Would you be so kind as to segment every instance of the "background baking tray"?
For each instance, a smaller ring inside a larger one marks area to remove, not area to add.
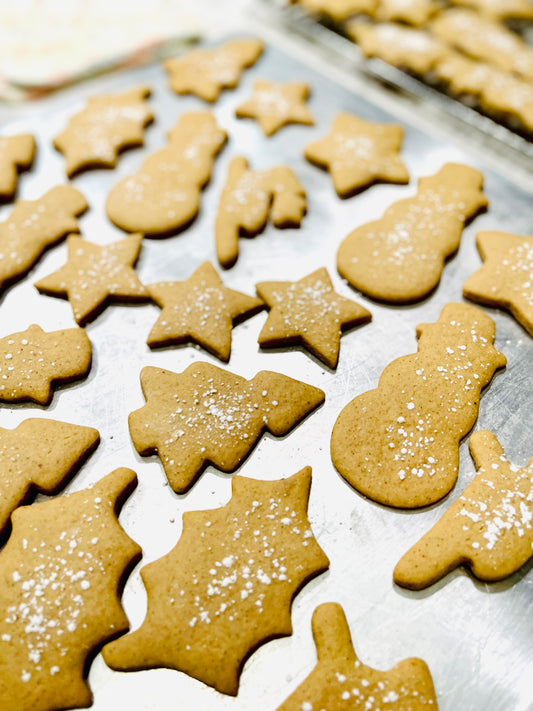
[[[292,613],[294,635],[264,645],[245,663],[238,698],[226,697],[179,672],[164,669],[133,673],[113,673],[98,655],[89,672],[96,711],[123,707],[135,711],[275,709],[316,664],[309,622],[315,606],[325,601],[339,601],[344,607],[361,661],[383,670],[412,655],[423,658],[431,669],[441,711],[524,711],[533,708],[533,606],[531,562],[504,582],[485,585],[460,568],[427,590],[412,593],[393,586],[392,569],[403,553],[432,525],[472,478],[474,469],[466,442],[462,443],[459,482],[445,501],[417,512],[396,511],[370,502],[351,489],[332,467],[329,450],[330,431],[339,412],[354,396],[376,386],[381,371],[393,359],[416,350],[415,326],[436,320],[446,302],[461,301],[462,284],[481,264],[474,242],[476,232],[485,229],[530,233],[533,214],[530,196],[486,166],[457,143],[439,140],[407,124],[403,156],[411,174],[410,186],[375,186],[350,199],[339,200],[327,174],[303,160],[302,147],[327,133],[334,114],[347,110],[373,120],[396,120],[380,107],[292,56],[270,44],[256,66],[246,73],[237,92],[225,92],[212,110],[231,137],[216,163],[211,182],[203,194],[200,216],[186,232],[168,239],[145,239],[137,269],[143,283],[186,278],[205,259],[215,260],[213,229],[217,205],[231,157],[244,154],[256,170],[285,163],[293,168],[308,192],[308,213],[300,229],[277,230],[270,226],[253,240],[241,240],[237,266],[222,275],[228,286],[253,294],[256,281],[295,279],[326,265],[339,292],[364,304],[374,314],[372,323],[348,332],[342,339],[340,361],[335,373],[298,348],[261,351],[256,342],[266,314],[258,315],[235,328],[229,369],[250,378],[260,369],[276,370],[324,389],[327,402],[284,439],[265,436],[236,473],[267,480],[289,475],[310,464],[314,470],[309,513],[315,535],[331,561],[330,570],[307,585],[295,600]],[[112,305],[86,328],[93,345],[93,365],[88,378],[58,390],[50,407],[1,406],[0,426],[13,428],[24,418],[37,415],[98,427],[102,443],[66,490],[79,490],[119,466],[130,466],[139,474],[139,484],[119,518],[128,534],[143,547],[143,559],[127,581],[122,603],[135,629],[143,620],[147,601],[138,568],[166,553],[179,538],[183,511],[219,507],[230,498],[231,477],[209,468],[186,496],[177,496],[169,489],[158,457],[142,458],[136,454],[128,434],[127,415],[144,404],[138,377],[142,366],[155,365],[179,372],[198,359],[219,363],[197,347],[186,346],[150,351],[144,342],[160,311],[155,305]],[[341,281],[334,266],[339,242],[355,227],[380,216],[392,201],[414,194],[418,177],[434,173],[447,161],[461,161],[483,170],[490,208],[465,230],[458,254],[446,264],[440,285],[430,297],[417,305],[395,308],[370,302]],[[25,118],[4,128],[4,132],[32,131],[39,142],[34,170],[21,176],[19,197],[35,199],[53,185],[65,182],[63,157],[55,152],[50,141],[91,95],[122,90],[146,82],[152,87],[156,122],[146,130],[146,147],[123,153],[115,170],[95,170],[82,173],[72,181],[87,197],[91,210],[79,220],[85,238],[104,244],[124,234],[108,222],[103,207],[107,192],[117,181],[135,171],[151,151],[165,144],[165,135],[184,111],[206,107],[196,97],[177,97],[167,89],[163,68],[154,65],[91,81],[34,106]],[[495,431],[511,460],[523,465],[533,453],[533,340],[507,313],[488,309],[497,324],[496,346],[506,354],[509,363],[484,393],[476,427]],[[266,140],[255,121],[234,119],[234,107],[247,97],[256,78],[308,81],[312,88],[310,106],[316,117],[315,127],[288,126]],[[34,321],[48,331],[74,325],[68,301],[39,295],[32,284],[64,263],[67,248],[63,243],[46,254],[28,276],[5,293],[0,304],[0,337],[25,328]],[[5,219],[12,207],[3,206],[0,218]]]

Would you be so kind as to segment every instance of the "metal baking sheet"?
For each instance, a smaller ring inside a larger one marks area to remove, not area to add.
[[[460,568],[424,592],[408,592],[392,585],[392,569],[403,553],[432,525],[472,478],[474,467],[463,441],[458,484],[444,501],[418,512],[396,511],[370,502],[351,489],[332,467],[329,450],[329,435],[339,411],[355,396],[376,386],[380,373],[391,360],[416,350],[415,326],[436,320],[446,302],[461,301],[462,284],[481,264],[474,242],[476,231],[487,229],[530,234],[533,215],[531,196],[491,170],[458,142],[436,139],[405,122],[403,157],[411,173],[410,186],[377,185],[346,201],[336,198],[329,175],[304,161],[302,147],[326,133],[336,112],[350,111],[372,120],[397,121],[380,107],[270,43],[258,64],[246,73],[238,90],[224,93],[212,110],[231,138],[215,164],[212,180],[203,193],[200,215],[188,230],[171,238],[145,240],[136,270],[144,283],[185,278],[205,259],[215,260],[213,229],[218,201],[231,157],[243,154],[255,169],[286,163],[294,169],[308,192],[308,213],[300,229],[278,230],[269,225],[261,235],[241,242],[237,266],[222,275],[228,286],[251,294],[258,280],[296,280],[320,266],[327,267],[338,291],[370,308],[373,321],[342,336],[339,366],[334,373],[298,347],[261,352],[256,339],[267,315],[258,315],[235,328],[229,369],[250,378],[260,369],[276,370],[324,389],[326,403],[282,440],[265,435],[236,474],[273,480],[311,464],[313,475],[309,514],[315,535],[331,561],[330,570],[307,585],[293,602],[293,636],[263,644],[244,665],[238,697],[226,697],[182,673],[163,669],[132,673],[111,672],[99,654],[88,672],[96,711],[123,707],[135,711],[275,709],[313,669],[316,659],[310,628],[311,612],[323,601],[337,601],[344,606],[359,658],[377,669],[387,669],[409,656],[423,657],[432,672],[441,711],[526,711],[533,708],[533,606],[531,562],[507,580],[487,586]],[[58,390],[48,408],[21,405],[0,407],[0,426],[12,428],[25,418],[35,414],[99,428],[101,444],[66,490],[79,490],[119,466],[129,466],[139,474],[139,484],[119,518],[127,533],[143,547],[143,559],[127,581],[122,602],[134,628],[145,618],[146,596],[139,574],[140,567],[166,553],[178,541],[183,511],[218,507],[230,498],[231,477],[209,467],[187,495],[176,496],[168,486],[158,457],[138,457],[128,434],[127,415],[144,404],[138,376],[143,365],[155,365],[179,372],[198,359],[222,364],[198,348],[187,346],[150,351],[144,342],[160,311],[155,305],[111,305],[86,328],[93,346],[93,365],[88,378]],[[392,201],[414,194],[418,177],[434,173],[447,161],[461,161],[482,169],[491,208],[465,229],[458,254],[446,264],[440,285],[429,298],[413,306],[394,308],[373,303],[353,291],[335,272],[336,250],[341,240],[355,227],[380,216]],[[87,197],[91,209],[79,221],[85,238],[103,244],[124,235],[106,219],[103,206],[107,192],[117,181],[135,171],[149,153],[165,144],[165,135],[183,112],[206,106],[196,97],[177,97],[167,89],[163,68],[153,65],[90,81],[31,107],[24,118],[3,127],[3,132],[30,131],[37,135],[38,151],[34,169],[20,178],[19,197],[35,199],[53,185],[65,182],[63,157],[55,152],[50,141],[91,95],[122,90],[146,82],[152,87],[156,122],[146,130],[146,146],[123,153],[115,170],[87,170],[72,181]],[[523,465],[533,453],[533,340],[507,313],[488,309],[497,324],[496,346],[506,354],[509,363],[483,394],[476,427],[495,431],[511,460]],[[266,140],[255,121],[234,119],[234,107],[248,96],[256,78],[308,81],[313,89],[309,104],[317,119],[314,127],[288,126]],[[0,337],[38,322],[46,331],[74,325],[69,302],[39,295],[32,283],[65,263],[66,247],[64,243],[48,252],[26,278],[5,292],[0,304]],[[12,207],[3,206],[0,219],[5,219]]]

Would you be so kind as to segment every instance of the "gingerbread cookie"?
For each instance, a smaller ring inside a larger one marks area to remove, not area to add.
[[[298,82],[277,83],[268,81],[255,81],[252,97],[237,107],[235,111],[236,116],[240,118],[253,118],[258,122],[266,136],[270,136],[285,125],[294,123],[308,125],[314,124],[314,118],[306,103],[309,93],[309,87],[306,83]]]
[[[270,214],[273,224],[277,227],[299,226],[307,208],[305,190],[289,167],[281,166],[262,171],[253,171],[248,169],[248,161],[243,157],[236,157],[230,163],[227,180],[221,196],[215,226],[216,251],[219,263],[226,268],[233,266],[237,259],[239,251],[238,238],[242,232],[250,236],[262,231]]]
[[[33,324],[24,331],[12,334],[0,339],[0,402],[16,402],[28,400],[47,406],[52,400],[52,385],[70,382],[85,376],[90,369],[92,352],[91,344],[84,330],[80,328],[65,329],[46,333],[40,326]]]
[[[28,418],[11,431],[0,427],[0,467],[2,471],[2,478],[0,482],[0,534],[6,530],[11,513],[20,505],[36,490],[42,493],[51,494],[56,492],[64,486],[99,443],[99,432],[95,429],[42,418]]]
[[[520,19],[529,20],[533,20],[533,5],[530,0],[505,0],[505,3],[500,0],[451,0],[452,4],[464,7],[472,8],[478,12],[497,20]]]
[[[11,200],[15,194],[17,186],[18,173],[31,167],[34,159],[35,149],[35,140],[33,136],[29,134],[21,134],[17,135],[0,137],[0,201]]]
[[[363,13],[372,13],[376,6],[378,0],[292,0],[308,12],[312,14],[322,15],[335,22],[341,22],[352,15]]]
[[[400,21],[415,26],[420,26],[424,25],[435,15],[440,11],[442,7],[441,3],[436,0],[379,0],[373,13],[371,13],[376,20],[381,21]]]
[[[401,558],[394,571],[394,581],[401,586],[417,590],[429,586],[460,565],[467,565],[476,577],[487,582],[500,580],[513,574],[530,559],[533,553],[533,457],[523,469],[509,463],[495,435],[488,431],[477,431],[470,439],[470,450],[478,473],[462,494],[445,512],[438,522]]]
[[[150,347],[177,344],[192,341],[198,344],[223,361],[229,361],[231,349],[231,332],[235,324],[253,315],[263,308],[264,304],[261,300],[225,287],[214,267],[210,262],[205,262],[185,281],[161,282],[148,285],[147,290],[152,299],[162,308],[162,312],[148,337],[147,342]]]
[[[65,155],[66,163],[66,173],[70,177],[88,168],[101,167],[114,167],[119,153],[126,148],[142,145],[144,140],[144,128],[155,118],[145,100],[151,94],[148,86],[140,86],[121,93],[91,97],[88,101],[85,109],[71,117],[65,130],[58,135],[53,141],[55,148]]]
[[[86,679],[88,666],[101,644],[128,629],[128,623],[119,601],[118,592],[125,574],[140,556],[140,549],[125,533],[117,521],[116,513],[137,482],[135,473],[128,469],[117,469],[92,487],[69,495],[18,509],[13,514],[13,529],[10,539],[0,555],[0,696],[4,709],[40,711],[91,706],[92,694]]]
[[[329,170],[337,193],[341,197],[347,197],[376,182],[407,183],[410,177],[405,166],[398,156],[403,138],[403,127],[399,125],[384,124],[366,121],[352,114],[340,113],[335,116],[330,135],[305,147],[304,154],[307,160]]]
[[[307,516],[307,508],[312,470],[307,467],[288,479],[265,482],[237,476],[232,483],[232,497],[226,506],[206,511],[186,512],[183,517],[183,532],[176,546],[168,554],[144,567],[140,572],[148,594],[147,615],[140,629],[107,645],[103,651],[105,661],[113,669],[125,671],[163,667],[182,671],[226,694],[236,695],[244,660],[259,646],[275,637],[290,635],[292,631],[290,612],[292,600],[304,584],[328,568],[329,562],[313,536]]]
[[[178,94],[186,94],[191,93],[207,101],[212,102],[216,101],[223,89],[236,87],[244,70],[256,63],[263,50],[263,43],[257,39],[232,40],[217,48],[209,49],[199,49],[188,52],[183,57],[171,58],[164,61],[164,66],[168,74],[169,85],[172,90]]]
[[[207,111],[197,111],[183,114],[175,127],[169,134],[169,144],[148,157],[139,171],[117,183],[110,192],[106,201],[106,210],[110,219],[121,228],[128,231],[138,231],[151,236],[168,235],[186,227],[198,213],[201,191],[210,179],[213,162],[227,139],[226,131],[219,128],[213,115]]]
[[[130,236],[122,240],[106,245],[97,245],[73,234],[67,239],[68,259],[66,264],[58,270],[38,281],[35,285],[39,292],[54,296],[67,297],[71,304],[74,317],[78,324],[83,325],[96,316],[105,306],[109,298],[116,298],[127,301],[147,300],[148,292],[138,279],[134,269],[141,247],[142,234]]]
[[[469,304],[451,304],[445,305],[437,323],[418,326],[418,353],[401,357],[390,363],[381,374],[377,388],[355,397],[341,412],[334,426],[331,441],[332,460],[338,471],[354,488],[377,502],[396,507],[413,508],[425,506],[441,499],[453,488],[458,475],[459,443],[475,424],[482,389],[490,382],[496,370],[506,365],[506,357],[494,348],[495,324],[483,311]]]
[[[147,404],[129,415],[130,434],[137,450],[142,456],[158,452],[171,487],[179,494],[189,489],[209,463],[225,472],[233,472],[249,454],[263,432],[267,430],[276,436],[283,436],[325,400],[322,390],[280,374],[263,370],[249,380],[205,362],[198,362],[191,365],[181,374],[154,367],[145,367],[141,372],[141,385]]]
[[[326,268],[321,268],[295,282],[261,282],[256,285],[258,294],[266,303],[270,310],[266,321],[259,335],[258,342],[263,347],[273,347],[296,344],[301,344],[329,367],[336,368],[338,361],[342,331],[371,320],[371,313],[355,302],[336,293]]]
[[[482,191],[483,177],[480,172],[468,166],[457,164],[447,164],[433,176],[420,178],[417,195],[401,200],[388,207],[381,219],[361,226],[348,235],[340,245],[337,256],[338,271],[353,286],[374,299],[394,303],[408,303],[422,299],[438,285],[446,259],[457,251],[465,223],[487,206],[488,202]]]
[[[466,281],[463,287],[463,296],[483,305],[500,307],[509,310],[519,323],[533,336],[533,236],[523,237],[503,232],[482,232],[477,235],[477,247],[485,264]]]
[[[360,662],[355,653],[347,621],[342,607],[334,603],[325,603],[315,609],[312,619],[313,636],[317,650],[318,662],[313,671],[276,711],[309,711],[325,709],[329,711],[351,711],[369,709],[388,711],[437,711],[437,703],[431,675],[425,662],[416,658],[405,659],[386,672],[376,670]]]
[[[30,201],[18,201],[7,220],[0,224],[0,289],[27,273],[47,248],[53,245],[70,233],[79,231],[78,223],[75,218],[87,210],[88,206],[82,194],[70,185],[53,187],[39,199]]]

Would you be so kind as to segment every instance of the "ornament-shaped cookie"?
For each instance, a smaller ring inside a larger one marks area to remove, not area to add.
[[[137,482],[135,473],[128,469],[117,469],[92,487],[69,495],[18,509],[13,514],[13,530],[7,545],[0,554],[0,696],[3,708],[21,711],[54,711],[59,708],[88,707],[92,702],[92,695],[86,677],[88,663],[102,644],[129,628],[117,594],[126,572],[140,556],[140,549],[124,532],[117,521],[116,513]]]
[[[145,566],[140,572],[149,597],[147,614],[141,628],[107,645],[103,651],[105,661],[113,669],[124,671],[165,667],[182,671],[226,694],[236,695],[243,663],[257,647],[273,638],[292,634],[290,611],[292,599],[305,583],[328,568],[329,562],[313,536],[306,516],[312,470],[308,467],[286,479],[265,482],[237,476],[232,483],[232,498],[223,508],[184,513],[183,532],[176,546],[165,556]]]
[[[90,97],[85,108],[70,118],[67,127],[53,141],[55,147],[66,157],[66,173],[70,177],[88,168],[103,167],[111,168],[115,166],[119,153],[126,148],[142,145],[144,140],[144,128],[154,119],[153,114],[145,100],[151,94],[148,86],[140,86],[121,93]]]
[[[471,167],[458,164],[447,164],[433,176],[420,179],[417,195],[401,200],[388,207],[381,219],[358,227],[343,240],[337,254],[338,271],[354,287],[374,299],[392,303],[408,303],[422,299],[438,285],[446,259],[457,251],[466,221],[486,207],[489,202],[482,191],[483,175]]]
[[[202,188],[209,182],[214,161],[227,139],[227,133],[218,126],[213,115],[207,111],[183,113],[174,129],[170,132],[168,145],[150,155],[144,162],[140,170],[118,182],[109,193],[106,203],[106,212],[110,219],[122,229],[133,232],[137,231],[150,236],[162,236],[174,233],[187,226],[198,213]]]
[[[276,711],[311,711],[315,709],[331,711],[348,711],[378,709],[385,711],[437,711],[437,703],[431,675],[425,662],[417,658],[405,659],[388,671],[378,671],[360,662],[354,650],[349,628],[342,607],[335,603],[324,603],[315,609],[312,619],[312,629],[318,657],[317,665],[311,673]]]
[[[482,232],[477,235],[477,247],[485,264],[466,281],[463,287],[463,296],[484,305],[506,308],[524,328],[533,337],[533,236],[523,237],[503,232]]]
[[[0,224],[0,289],[27,273],[47,248],[53,245],[70,233],[80,231],[76,217],[86,211],[88,206],[82,194],[70,185],[53,187],[39,199],[30,201],[22,200],[18,201],[7,220]]]
[[[35,149],[35,140],[33,136],[29,134],[21,134],[10,136],[0,136],[0,201],[4,201],[11,200],[15,194],[17,187],[18,173],[31,167],[34,159]]]
[[[508,461],[495,435],[488,431],[478,431],[470,437],[470,451],[478,472],[461,496],[447,509],[439,521],[403,556],[394,569],[394,582],[409,589],[423,589],[435,582],[460,565],[467,565],[476,577],[487,582],[500,580],[516,572],[533,555],[533,456],[525,467],[519,468]]]
[[[230,162],[227,180],[221,196],[215,226],[216,251],[219,263],[226,268],[233,266],[238,257],[239,251],[238,240],[242,231],[251,237],[263,229],[269,216],[276,227],[300,226],[307,207],[306,203],[305,190],[290,168],[281,166],[262,171],[249,170],[247,158],[237,157]]]
[[[52,494],[64,486],[98,444],[100,435],[96,429],[42,418],[28,418],[12,430],[0,428],[0,468],[2,475],[0,482],[0,535],[5,531],[11,514],[21,504],[36,490],[42,493]]]
[[[212,102],[216,101],[223,89],[236,87],[245,69],[255,64],[263,50],[263,43],[257,39],[249,38],[248,39],[232,40],[217,48],[192,50],[181,57],[165,59],[164,66],[168,74],[169,87],[178,94],[186,94],[191,93],[207,101]]]
[[[285,125],[293,123],[307,125],[314,125],[314,118],[306,103],[310,90],[307,84],[300,82],[277,83],[264,80],[255,82],[252,96],[236,108],[235,113],[238,118],[252,118],[258,122],[266,136],[272,135]]]
[[[182,374],[154,367],[145,367],[141,372],[141,385],[147,404],[129,415],[130,434],[137,450],[142,456],[158,452],[171,487],[178,493],[183,493],[189,489],[207,465],[211,464],[225,472],[233,472],[248,455],[265,429],[277,436],[285,435],[299,422],[324,401],[324,392],[319,389],[275,372],[261,371],[253,378],[249,380],[205,362],[191,364]]]
[[[85,376],[90,369],[92,354],[91,344],[84,330],[80,328],[65,329],[46,333],[39,325],[33,324],[24,331],[15,333],[0,339],[0,402],[15,402],[30,400],[42,405],[48,405],[53,397],[53,385],[67,383]]]
[[[414,508],[425,506],[441,499],[453,488],[458,475],[459,443],[474,425],[477,415],[481,391],[491,380],[496,370],[506,364],[506,357],[494,348],[495,324],[482,310],[466,304],[447,304],[436,323],[420,325],[417,329],[419,340],[417,353],[401,357],[390,363],[381,374],[377,388],[355,397],[341,412],[334,426],[331,439],[331,452],[333,463],[342,476],[357,490],[377,502],[395,507]]]

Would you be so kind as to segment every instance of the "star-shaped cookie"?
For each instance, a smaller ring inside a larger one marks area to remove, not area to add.
[[[257,341],[264,347],[273,347],[282,345],[301,344],[329,367],[336,368],[339,355],[341,332],[356,325],[369,322],[371,318],[370,312],[355,302],[336,293],[326,269],[321,268],[295,282],[261,282],[256,285],[257,292],[271,310]]]
[[[363,188],[377,181],[405,184],[409,181],[409,175],[405,166],[398,155],[403,137],[403,128],[399,125],[392,125],[370,122],[348,113],[340,113],[334,119],[330,134],[324,138],[309,145],[303,150],[307,160],[329,170],[337,193],[341,197],[348,197]]]
[[[501,307],[508,310],[532,337],[533,335],[533,236],[523,237],[509,233],[496,231],[478,233],[476,244],[485,264],[466,281],[463,287],[463,296],[484,305]]]
[[[35,285],[39,292],[54,296],[66,296],[71,304],[74,317],[78,324],[83,325],[96,316],[104,307],[107,300],[111,297],[129,301],[148,299],[148,292],[139,280],[133,267],[139,255],[143,235],[137,234],[107,245],[97,245],[73,234],[67,239],[68,251],[67,263],[57,271],[38,281]]]
[[[314,125],[314,118],[306,104],[309,93],[309,87],[306,83],[298,82],[278,83],[260,80],[254,83],[254,90],[251,98],[236,108],[235,113],[238,118],[253,118],[257,120],[266,135],[270,136],[286,124],[295,123],[310,125]]]
[[[163,310],[146,340],[150,347],[177,344],[189,341],[194,341],[223,361],[229,361],[231,349],[231,333],[233,325],[256,313],[265,306],[261,300],[226,287],[211,262],[204,262],[187,280],[160,282],[148,285],[147,289],[151,297]]]

